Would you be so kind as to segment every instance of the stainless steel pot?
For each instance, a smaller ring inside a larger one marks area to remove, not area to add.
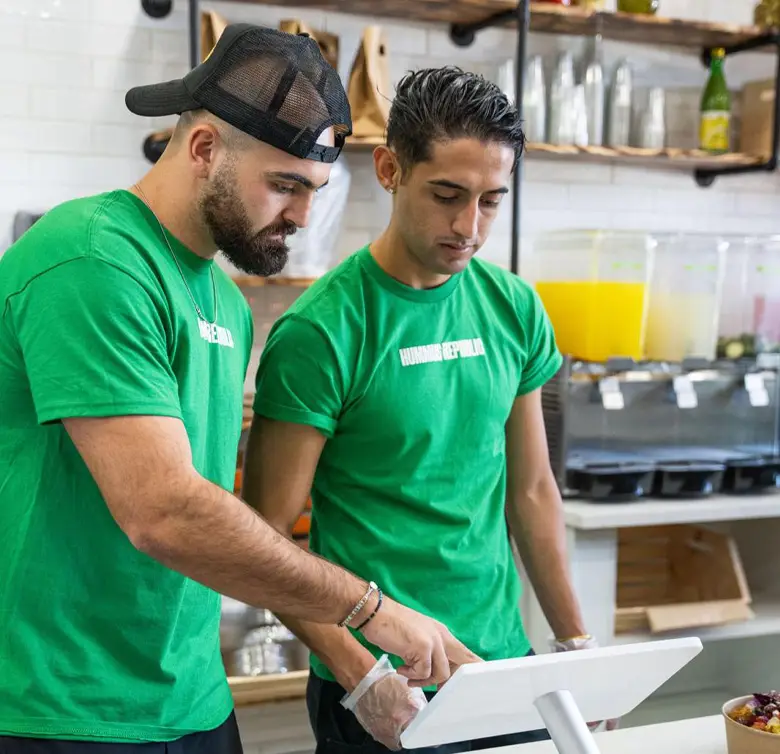
[[[287,629],[282,624],[257,628],[247,633],[242,646],[230,652],[224,653],[227,675],[240,676],[252,676],[272,674],[280,674],[307,669],[309,662],[308,649]]]
[[[247,634],[255,628],[265,626],[281,626],[280,622],[270,610],[255,608],[235,600],[223,597],[220,625],[220,643],[223,654],[233,652],[244,646]]]

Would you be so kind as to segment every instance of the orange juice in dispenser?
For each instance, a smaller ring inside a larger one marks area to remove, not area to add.
[[[622,231],[554,231],[541,234],[534,243],[533,258],[535,287],[551,320],[559,349],[564,353],[585,361],[603,362],[612,357],[628,357],[638,361],[644,358],[644,349],[648,287],[653,257],[654,241],[648,234]]]

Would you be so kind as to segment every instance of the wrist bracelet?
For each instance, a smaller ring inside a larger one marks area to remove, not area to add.
[[[363,629],[377,614],[382,606],[383,598],[383,594],[381,589],[377,589],[378,593],[378,602],[374,610],[370,616],[362,623],[353,630],[359,631]]]
[[[373,593],[379,589],[374,581],[370,581],[368,590],[361,600],[357,604],[346,618],[337,624],[341,628],[348,626],[351,622],[363,608],[370,598]]]
[[[562,638],[556,638],[556,641],[563,643],[572,641],[585,640],[589,640],[594,637],[590,634],[585,634],[581,635],[573,636],[561,639]]]

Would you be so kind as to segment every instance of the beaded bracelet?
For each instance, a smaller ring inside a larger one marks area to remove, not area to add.
[[[365,621],[355,628],[355,631],[360,631],[376,616],[380,609],[382,605],[383,599],[383,594],[381,589],[377,589],[378,593],[378,602],[373,612]]]
[[[337,624],[341,628],[348,626],[350,623],[364,607],[374,592],[378,590],[378,588],[375,582],[370,581],[368,590],[361,600],[357,604],[349,615],[342,621]]]

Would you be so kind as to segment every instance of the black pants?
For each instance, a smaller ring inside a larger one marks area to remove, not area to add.
[[[106,743],[86,741],[72,741],[0,736],[0,754],[243,754],[235,716],[233,713],[223,724],[214,730],[190,734],[174,741],[163,743]]]
[[[360,724],[354,714],[343,707],[340,703],[345,694],[344,689],[336,683],[323,680],[311,673],[307,689],[307,704],[311,723],[317,743],[315,754],[387,754],[388,749],[373,739]],[[545,729],[525,733],[506,735],[465,742],[410,750],[418,754],[458,754],[492,748],[549,740],[549,735]],[[425,692],[429,699],[435,694]]]

